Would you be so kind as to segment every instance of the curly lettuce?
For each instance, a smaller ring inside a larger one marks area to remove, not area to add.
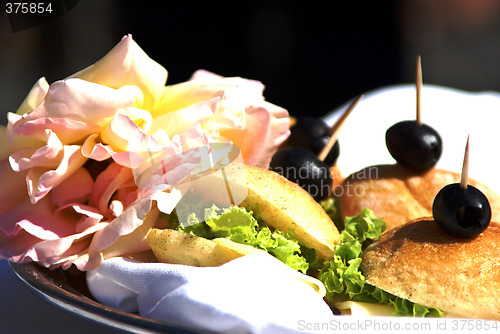
[[[338,202],[335,197],[332,196],[320,202],[320,204],[324,210],[334,223],[339,231],[345,230],[344,229],[344,223],[341,217],[339,208],[338,207]]]
[[[266,251],[287,265],[296,270],[307,273],[309,269],[309,261],[306,257],[310,258],[314,262],[315,255],[305,249],[305,257],[302,253],[304,249],[293,235],[281,231],[273,230],[265,226],[260,225],[258,221],[254,216],[252,211],[248,210],[244,207],[233,206],[229,208],[220,209],[215,204],[205,210],[204,220],[202,221],[194,214],[188,215],[188,223],[186,227],[179,226],[179,229],[192,234],[209,239],[218,238],[226,238],[234,242],[251,246]]]
[[[345,228],[341,233],[341,242],[335,250],[335,255],[333,259],[324,263],[323,267],[320,269],[319,278],[324,284],[327,292],[325,297],[327,301],[331,303],[335,300],[343,297],[355,301],[366,302],[389,305],[393,305],[395,309],[394,315],[419,317],[430,316],[443,316],[442,312],[436,309],[426,307],[395,296],[365,282],[365,278],[359,268],[362,260],[360,256],[369,243],[378,238],[386,228],[385,222],[381,219],[376,217],[370,209],[364,209],[358,216],[345,218]]]

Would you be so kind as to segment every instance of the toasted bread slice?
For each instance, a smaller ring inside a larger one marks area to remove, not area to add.
[[[333,258],[335,245],[340,244],[340,235],[335,225],[321,206],[304,189],[275,172],[258,167],[239,164],[232,164],[225,168],[231,169],[228,174],[228,181],[232,183],[231,187],[238,186],[247,188],[248,194],[243,204],[253,211],[255,215],[261,219],[270,227],[285,232],[292,232],[303,245],[316,249],[320,257],[328,259]],[[245,173],[246,178],[233,177]]]
[[[413,221],[391,230],[384,234],[363,252],[361,268],[367,282],[397,296],[425,306],[439,309],[443,311],[466,317],[500,320],[500,251],[500,225],[492,221],[486,230],[477,237],[470,239],[455,238],[442,231],[430,217]]]
[[[371,208],[376,216],[383,218],[387,226],[387,231],[414,219],[432,215],[432,204],[437,193],[447,184],[460,182],[460,174],[450,171],[434,168],[422,174],[417,174],[411,170],[398,164],[393,165],[386,165],[370,166],[347,177],[341,184],[340,190],[336,190],[339,200],[342,218],[358,215],[363,208]],[[492,211],[492,221],[500,221],[500,196],[483,184],[469,178],[469,183],[482,191],[489,200]]]
[[[244,255],[260,252],[259,250],[253,247],[245,245],[232,243],[231,246],[222,243],[218,243],[216,239],[210,240],[190,234],[186,232],[168,229],[160,229],[152,228],[148,234],[147,241],[156,257],[160,262],[176,264],[182,264],[203,267],[218,266]]]

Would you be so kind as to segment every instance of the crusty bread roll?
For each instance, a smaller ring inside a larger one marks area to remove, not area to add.
[[[472,239],[463,239],[450,236],[444,232],[429,217],[410,222],[387,232],[367,248],[362,255],[362,263],[360,267],[368,283],[395,295],[425,306],[439,309],[446,312],[465,317],[500,320],[500,225],[492,221],[484,232]]]
[[[278,230],[291,232],[295,234],[299,241],[308,247],[316,249],[322,258],[331,259],[334,255],[335,246],[340,243],[340,235],[335,225],[320,205],[301,187],[275,172],[254,166],[231,164],[228,168],[233,169],[231,173],[227,173],[229,183],[233,182],[248,189],[248,195],[244,202],[253,212],[270,226]],[[232,175],[239,175],[246,172],[246,181],[244,178],[232,177]]]
[[[460,173],[434,168],[424,173],[418,174],[410,169],[398,164],[392,165],[380,165],[367,167],[347,177],[335,192],[339,199],[340,211],[343,218],[358,215],[363,208],[370,208],[377,217],[383,218],[387,225],[387,231],[414,219],[432,215],[432,204],[437,193],[447,184],[460,182]],[[492,221],[500,221],[500,196],[483,184],[469,178],[469,183],[482,191],[489,200],[492,211]]]

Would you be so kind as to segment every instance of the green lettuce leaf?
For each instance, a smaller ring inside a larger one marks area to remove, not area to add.
[[[377,240],[386,228],[385,222],[381,219],[376,217],[370,209],[363,209],[359,215],[354,217],[347,217],[345,220],[345,228],[341,233],[341,243],[335,248],[335,255],[333,259],[324,263],[321,269],[318,277],[324,284],[327,292],[325,297],[327,301],[332,302],[337,299],[345,298],[356,301],[392,305],[395,307],[394,315],[419,317],[430,316],[442,316],[442,312],[436,309],[426,307],[395,296],[365,282],[365,278],[359,268],[362,260],[360,256],[362,252],[372,240]]]
[[[267,252],[271,254],[284,263],[296,270],[306,273],[309,269],[309,264],[307,259],[301,254],[304,249],[293,235],[279,231],[273,231],[265,226],[261,226],[256,218],[254,217],[253,212],[248,210],[244,207],[231,206],[230,208],[220,209],[215,205],[205,209],[205,219],[202,223],[194,214],[189,215],[188,226],[183,227],[179,225],[179,229],[192,234],[209,239],[222,237],[238,243],[249,245]],[[308,250],[307,255],[314,262],[314,255]]]
[[[344,223],[340,214],[340,211],[337,206],[338,202],[335,198],[335,197],[332,196],[320,202],[320,204],[324,210],[328,215],[334,223],[339,231],[345,230],[344,229]]]

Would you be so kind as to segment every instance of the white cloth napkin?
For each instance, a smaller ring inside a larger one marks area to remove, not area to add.
[[[263,255],[247,255],[229,262],[219,267],[204,268],[160,263],[143,263],[121,258],[114,258],[107,260],[98,268],[87,273],[87,281],[90,291],[97,300],[106,305],[129,312],[137,312],[142,316],[186,328],[223,333],[304,333],[307,324],[329,322],[334,316],[322,298],[312,287],[291,275],[288,267],[271,256]]]

